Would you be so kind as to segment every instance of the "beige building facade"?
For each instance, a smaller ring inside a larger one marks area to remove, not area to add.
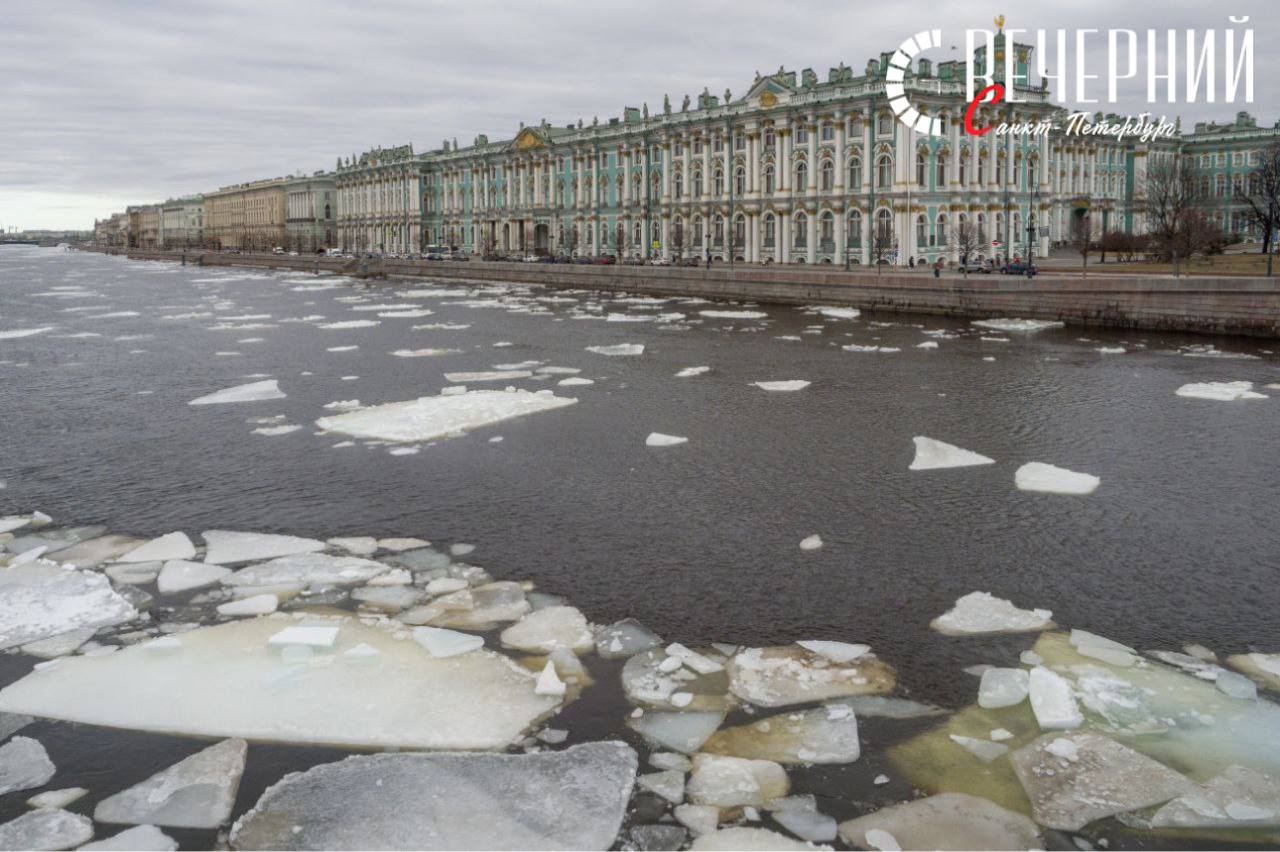
[[[284,245],[286,235],[285,178],[276,178],[221,188],[203,197],[204,241],[208,247],[264,251]]]

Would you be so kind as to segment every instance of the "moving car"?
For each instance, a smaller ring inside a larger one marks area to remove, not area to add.
[[[982,261],[972,260],[959,264],[957,268],[959,272],[990,274],[992,270],[990,265]]]
[[[1012,261],[1005,265],[1001,270],[1002,274],[1013,275],[1024,275],[1031,277],[1038,273],[1038,269],[1031,263],[1023,261]]]

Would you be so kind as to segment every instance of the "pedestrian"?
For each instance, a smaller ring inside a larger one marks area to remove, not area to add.
[[[712,258],[709,254],[706,259],[706,267],[709,271],[712,266]]]
[[[937,261],[939,262],[935,262],[933,269],[933,274],[935,279],[940,278],[941,265],[941,261]]]

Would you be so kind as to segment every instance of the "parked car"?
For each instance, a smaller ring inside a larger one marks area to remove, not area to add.
[[[571,260],[575,264],[581,264],[590,265],[595,262],[591,256],[585,255],[580,255]]]
[[[283,255],[286,253],[284,248],[277,246],[272,249],[272,255]]]
[[[439,251],[428,251],[424,256],[427,261],[442,261],[445,259],[445,255]]]
[[[469,255],[462,251],[454,251],[449,255],[449,259],[453,261],[460,261],[464,262],[469,261]]]
[[[972,260],[958,265],[957,270],[962,273],[975,273],[990,274],[992,270],[990,265],[982,261]]]
[[[595,257],[593,263],[599,265],[613,265],[617,262],[615,257],[613,255],[603,254]]]
[[[1006,264],[1001,270],[1002,274],[1013,275],[1024,275],[1031,277],[1037,274],[1038,270],[1032,263],[1024,261],[1013,261]]]
[[[535,254],[529,254],[523,257],[523,262],[528,263],[535,263],[539,262],[539,255]]]
[[[649,260],[649,265],[656,266],[670,266],[671,262],[669,259],[661,257],[656,257]]]

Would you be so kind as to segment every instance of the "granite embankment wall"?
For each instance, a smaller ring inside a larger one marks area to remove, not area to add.
[[[371,273],[449,281],[518,282],[549,287],[757,301],[762,303],[843,305],[872,310],[979,318],[1009,316],[1056,320],[1082,325],[1280,338],[1280,279],[1200,276],[1179,278],[1125,274],[1043,274],[1033,279],[998,275],[946,275],[938,280],[927,274],[848,272],[841,269],[752,266],[697,268],[391,260],[355,261],[351,259],[187,252],[187,262],[215,266],[253,266],[355,274],[364,263]],[[179,260],[180,252],[132,250],[127,255],[134,259]]]

